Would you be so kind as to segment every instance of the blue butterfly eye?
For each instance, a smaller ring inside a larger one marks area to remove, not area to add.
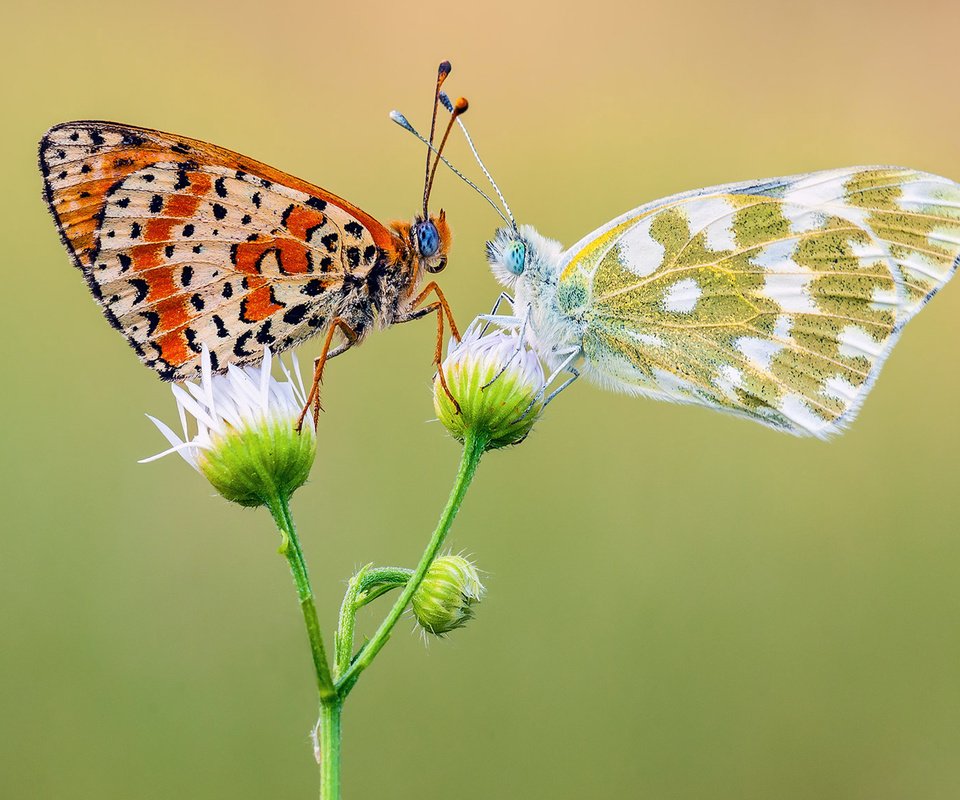
[[[415,232],[419,252],[422,257],[430,257],[434,255],[438,252],[440,244],[440,238],[436,227],[432,221],[425,221],[416,225]]]
[[[519,275],[523,272],[525,266],[526,252],[526,247],[524,242],[519,240],[513,240],[508,247],[505,255],[507,268],[514,274]]]

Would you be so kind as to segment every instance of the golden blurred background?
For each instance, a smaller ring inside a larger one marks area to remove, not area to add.
[[[448,90],[472,100],[466,121],[519,219],[568,244],[614,216],[652,198],[699,186],[860,163],[898,163],[960,179],[959,8],[954,2],[851,2],[489,3],[412,7],[381,2],[168,3],[34,3],[6,7],[2,139],[8,189],[1,194],[6,275],[2,303],[4,531],[0,547],[0,796],[7,798],[296,798],[316,796],[318,781],[307,736],[315,717],[310,661],[290,579],[267,514],[231,508],[176,456],[141,467],[135,461],[165,447],[143,412],[175,420],[172,397],[104,321],[62,248],[41,198],[35,146],[44,129],[63,119],[105,118],[182,133],[237,150],[332,189],[384,220],[416,213],[422,186],[423,149],[386,118],[395,106],[424,128],[437,62],[453,61]],[[581,383],[562,395],[522,447],[488,456],[454,530],[452,548],[472,553],[486,573],[489,594],[469,627],[425,648],[407,620],[345,706],[346,798],[655,798],[659,800],[945,800],[960,797],[960,414],[960,285],[950,286],[909,327],[851,432],[833,442],[802,441],[712,412],[620,397]],[[414,566],[447,494],[459,449],[430,418],[431,323],[385,331],[330,366],[314,478],[294,502],[328,634],[347,578],[366,561]],[[489,307],[498,290],[481,253],[497,217],[471,191],[442,171],[433,197],[446,209],[457,238],[442,284],[462,323]],[[449,155],[472,176],[478,174],[459,135]],[[361,625],[369,634],[385,606],[366,612]],[[304,364],[320,349],[314,341],[300,351]]]

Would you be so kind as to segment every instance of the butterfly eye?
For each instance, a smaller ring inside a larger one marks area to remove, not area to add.
[[[524,242],[520,240],[513,240],[508,247],[506,254],[506,266],[514,274],[519,275],[524,271],[526,255],[526,246]]]
[[[420,255],[428,258],[436,254],[439,249],[440,243],[440,238],[437,229],[432,221],[425,221],[416,225],[415,230],[417,245]]]

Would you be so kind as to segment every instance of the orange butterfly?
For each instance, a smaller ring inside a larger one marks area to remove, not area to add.
[[[443,212],[430,216],[427,205],[438,161],[428,148],[423,210],[412,222],[393,222],[387,227],[339,196],[240,154],[198,140],[111,122],[77,121],[53,126],[40,141],[39,160],[47,201],[62,238],[109,322],[121,332],[145,363],[166,380],[181,380],[199,375],[201,348],[207,344],[215,371],[259,361],[265,344],[278,353],[312,336],[326,333],[305,411],[313,404],[315,418],[320,409],[318,388],[326,361],[361,341],[370,330],[437,313],[436,364],[440,362],[445,315],[456,337],[460,337],[448,304],[438,285],[431,281],[418,291],[424,272],[436,273],[445,268],[452,237]],[[439,90],[451,67],[446,61],[438,69],[430,142],[434,137]],[[462,97],[445,132],[468,105]],[[336,348],[331,345],[338,329],[344,338]]]

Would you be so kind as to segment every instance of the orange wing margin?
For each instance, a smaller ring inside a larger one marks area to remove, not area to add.
[[[41,140],[39,150],[39,165],[44,178],[45,198],[57,222],[62,237],[81,268],[90,267],[97,250],[97,230],[108,190],[130,174],[159,161],[169,161],[222,166],[303,192],[338,207],[354,217],[369,231],[377,246],[394,258],[400,243],[390,230],[364,211],[335,194],[261,162],[230,150],[203,141],[150,129],[110,122],[89,120],[62,123],[50,129]],[[59,130],[83,128],[91,139],[76,159],[52,159],[51,148],[64,151],[71,145],[55,141]],[[85,170],[98,177],[88,180],[84,174],[70,175],[69,166],[83,161]],[[196,186],[191,191],[199,192],[204,187]],[[90,166],[98,161],[96,170]]]

